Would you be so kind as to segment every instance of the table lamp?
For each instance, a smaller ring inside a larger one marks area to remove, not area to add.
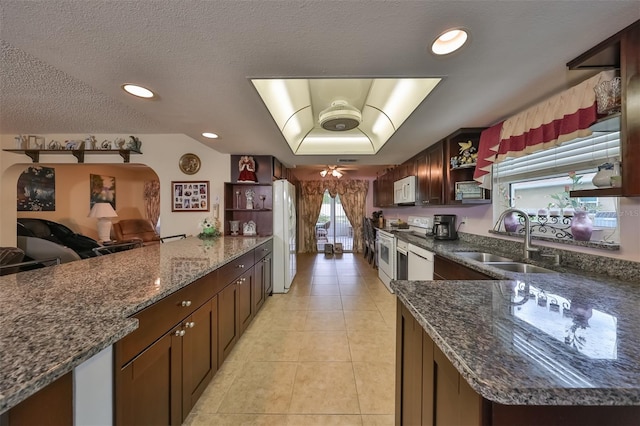
[[[97,227],[99,240],[103,242],[106,241],[110,241],[111,238],[110,233],[112,224],[110,218],[117,217],[117,213],[113,208],[110,203],[102,202],[94,204],[88,216],[98,218]]]

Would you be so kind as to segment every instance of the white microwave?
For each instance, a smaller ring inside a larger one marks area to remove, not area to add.
[[[415,204],[416,196],[416,176],[409,176],[394,182],[394,204],[398,205],[409,204]]]

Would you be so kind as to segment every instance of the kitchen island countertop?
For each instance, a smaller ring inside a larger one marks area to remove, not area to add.
[[[455,254],[460,251],[489,251],[483,247],[460,241],[442,242],[406,235],[401,238],[492,277],[497,280],[453,281],[392,281],[391,285],[400,300],[475,391],[487,400],[506,405],[587,405],[640,406],[640,288],[637,284],[603,276],[587,275],[579,271],[558,267],[554,273],[536,274],[509,273]]]
[[[4,307],[0,318],[0,414],[8,410],[107,347],[113,344],[137,328],[137,320],[128,317],[269,240],[270,237],[221,237],[214,241],[204,241],[194,237],[64,264],[47,268],[0,277],[0,304]]]

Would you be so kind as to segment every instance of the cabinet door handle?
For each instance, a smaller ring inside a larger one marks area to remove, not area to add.
[[[244,268],[244,264],[240,264],[236,266],[238,267],[236,268],[242,268],[240,269]]]
[[[192,302],[189,300],[185,300],[181,302],[181,306],[183,307],[187,307],[191,306]]]
[[[186,333],[186,331],[184,330],[176,330],[175,335],[175,336],[179,337],[183,337]]]
[[[191,321],[192,322],[187,322],[183,325],[187,328],[193,328],[195,326],[195,322]]]
[[[425,204],[429,204],[429,202],[430,201],[426,200],[421,203]]]

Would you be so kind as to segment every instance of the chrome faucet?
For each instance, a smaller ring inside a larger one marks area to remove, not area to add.
[[[525,236],[523,250],[523,255],[524,259],[530,259],[530,252],[536,252],[540,250],[532,246],[531,241],[531,232],[530,219],[527,213],[522,210],[517,209],[513,208],[510,208],[504,211],[503,211],[498,220],[494,226],[494,231],[499,231],[500,225],[503,221],[507,214],[513,213],[517,213],[524,218],[524,224]]]

